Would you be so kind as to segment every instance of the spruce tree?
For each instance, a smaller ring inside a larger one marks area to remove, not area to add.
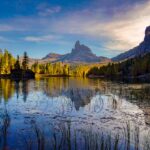
[[[28,64],[29,60],[28,59],[27,52],[24,52],[24,54],[22,64],[22,68],[25,72],[28,68]]]
[[[15,64],[15,68],[16,70],[20,70],[20,66],[19,55],[17,56],[17,60]]]

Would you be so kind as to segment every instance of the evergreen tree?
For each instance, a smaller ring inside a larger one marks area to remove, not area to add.
[[[18,54],[16,62],[14,66],[16,70],[20,70],[20,65],[19,56]]]
[[[24,52],[24,54],[22,64],[22,68],[25,72],[28,68],[28,64],[29,60],[28,59],[27,52]]]

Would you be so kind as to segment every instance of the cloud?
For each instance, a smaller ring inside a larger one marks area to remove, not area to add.
[[[147,3],[139,5],[137,5],[131,10],[127,10],[126,14],[123,14],[117,15],[115,19],[110,23],[105,26],[106,31],[108,31],[111,33],[106,32],[106,35],[110,37],[110,38],[115,40],[114,45],[113,44],[111,45],[117,48],[115,49],[119,48],[123,50],[128,49],[129,49],[138,45],[144,38],[144,32],[146,27],[150,25],[150,12],[149,14],[150,6],[150,2],[147,2]]]
[[[13,42],[13,41],[2,36],[0,36],[0,42]]]
[[[23,34],[27,32],[30,33],[32,32],[32,36],[27,36],[23,39],[26,41],[35,42],[48,42],[54,39],[58,38],[50,33],[64,37],[64,41],[70,37],[74,37],[78,36],[82,38],[91,39],[97,42],[97,43],[101,43],[104,47],[118,52],[127,50],[137,45],[143,40],[144,36],[144,31],[146,26],[150,25],[150,12],[149,14],[150,6],[150,1],[144,2],[136,5],[127,7],[128,6],[122,7],[123,12],[119,9],[115,9],[113,14],[107,14],[104,9],[97,8],[90,10],[91,8],[82,9],[81,11],[77,11],[77,10],[64,13],[59,16],[52,18],[46,16],[61,12],[61,6],[50,7],[49,5],[43,4],[39,5],[37,9],[40,16],[20,17],[15,18],[6,20],[0,20],[0,32],[9,31],[15,32],[18,31],[23,33]],[[34,36],[38,33],[43,36]],[[60,39],[63,41],[63,38]]]
[[[9,25],[4,24],[0,24],[0,32],[10,31],[13,30],[13,27]]]
[[[46,17],[56,13],[59,13],[61,11],[61,7],[59,6],[49,6],[48,4],[44,3],[39,5],[38,6],[37,8],[39,16],[41,16]]]
[[[133,7],[127,7],[127,9],[123,8],[126,12],[121,13],[121,11],[115,13],[114,16],[107,18],[103,18],[103,15],[98,15],[98,10],[96,10],[97,13],[94,12],[87,16],[86,16],[81,13],[80,15],[77,13],[72,14],[69,16],[60,20],[55,23],[55,27],[53,27],[53,30],[60,33],[64,33],[82,35],[90,38],[94,38],[96,40],[100,40],[103,38],[108,40],[104,43],[107,47],[115,49],[119,51],[121,50],[124,51],[136,46],[143,40],[144,36],[144,31],[146,27],[150,25],[150,12],[149,14],[150,6],[150,1],[145,3],[136,5]],[[102,10],[99,11],[102,12]]]
[[[32,42],[49,42],[53,40],[59,39],[59,37],[57,36],[49,35],[45,35],[43,36],[28,36],[24,38],[25,41]]]

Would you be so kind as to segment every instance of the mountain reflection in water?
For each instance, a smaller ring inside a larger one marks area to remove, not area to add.
[[[150,149],[150,140],[149,136],[150,126],[150,85],[140,84],[123,84],[103,81],[96,79],[97,80],[82,78],[44,78],[44,79],[16,82],[6,79],[0,79],[0,149],[17,149],[21,150],[28,149],[37,149],[41,150],[46,149],[71,149],[76,150],[80,149],[82,150],[117,149]]]

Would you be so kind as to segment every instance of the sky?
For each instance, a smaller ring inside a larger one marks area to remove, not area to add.
[[[30,57],[37,58],[41,58],[50,53],[58,53],[63,54],[68,53],[73,49],[74,45],[77,40],[91,48],[94,53],[99,56],[105,56],[110,58],[115,56],[136,46],[143,40],[145,28],[150,25],[150,0],[4,0],[0,2],[0,47],[2,50],[7,49],[14,55],[22,55],[25,50]]]

